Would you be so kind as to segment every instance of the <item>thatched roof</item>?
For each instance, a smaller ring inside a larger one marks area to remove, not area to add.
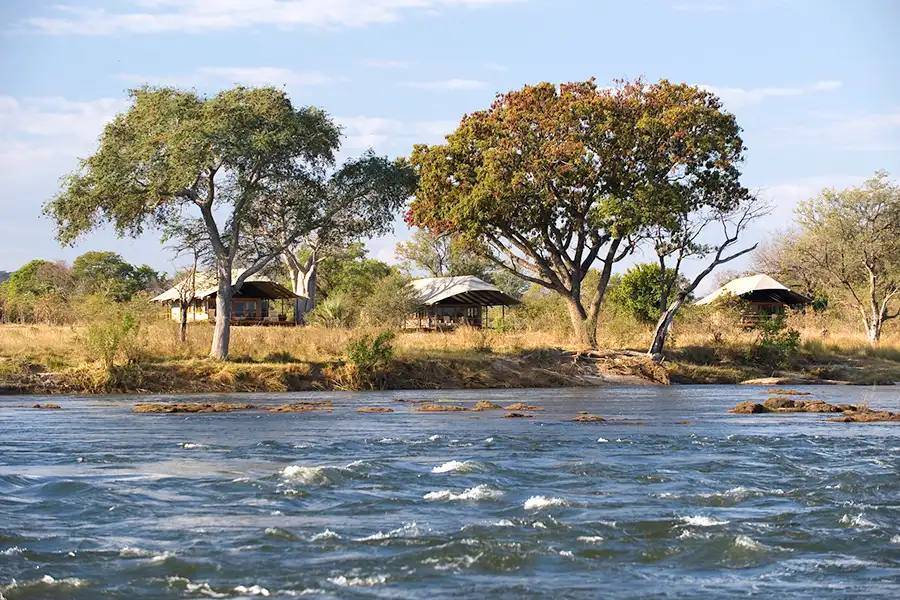
[[[445,277],[414,280],[411,284],[418,294],[421,303],[426,306],[439,305],[456,305],[507,306],[519,304],[517,300],[506,294],[495,286],[473,276],[459,276],[457,277]]]
[[[270,299],[292,299],[300,297],[290,290],[267,277],[260,275],[252,275],[245,280],[237,296]],[[194,284],[195,292],[192,299],[204,299],[214,296],[218,290],[216,273],[210,272],[198,272],[195,276]],[[181,298],[181,290],[190,290],[191,282],[187,277],[165,292],[151,299],[151,302],[178,302]],[[243,271],[235,270],[232,275],[233,284]]]
[[[764,274],[758,274],[753,276],[738,278],[731,281],[695,303],[700,306],[712,303],[726,294],[731,294],[755,302],[777,302],[789,305],[809,304],[811,299],[802,294],[795,292],[769,276]]]

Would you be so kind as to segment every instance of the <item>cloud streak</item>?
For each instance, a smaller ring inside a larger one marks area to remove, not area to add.
[[[241,29],[261,25],[268,25],[286,28],[301,26],[324,28],[360,27],[397,21],[405,14],[454,7],[479,7],[519,3],[527,0],[131,0],[131,10],[108,10],[65,5],[55,7],[58,15],[34,17],[25,20],[25,28],[46,34],[99,36],[129,34],[157,34],[170,32],[193,33]]]
[[[797,97],[812,94],[836,91],[842,86],[842,82],[834,80],[822,80],[806,86],[786,87],[769,87],[745,89],[741,88],[729,88],[706,85],[699,85],[700,88],[715,94],[721,98],[727,107],[734,108],[739,108],[758,104],[773,98]]]

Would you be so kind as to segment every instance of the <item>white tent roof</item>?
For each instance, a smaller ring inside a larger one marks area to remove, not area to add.
[[[758,274],[753,276],[737,278],[731,281],[695,303],[697,305],[704,305],[712,303],[720,297],[728,293],[739,296],[756,291],[778,290],[791,292],[791,290],[769,276],[764,274]]]
[[[195,290],[194,299],[203,299],[218,293],[217,279],[216,274],[212,272],[196,272],[194,286]],[[243,284],[256,284],[266,292],[274,297],[296,297],[292,292],[265,276],[257,274],[249,276]],[[188,290],[191,284],[190,280],[186,278],[167,291],[151,299],[151,302],[175,302],[180,301],[182,289]],[[235,269],[232,274],[232,283],[234,283],[243,271]]]
[[[414,280],[411,284],[418,294],[422,305],[432,305],[458,297],[459,303],[489,305],[506,305],[519,304],[516,300],[506,294],[496,287],[474,276],[459,276],[455,277],[448,277],[430,278]]]

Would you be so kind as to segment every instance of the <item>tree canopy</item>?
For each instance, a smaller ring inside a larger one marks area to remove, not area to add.
[[[465,236],[494,264],[530,282],[560,293],[566,300],[576,334],[596,345],[596,322],[614,264],[632,251],[651,226],[672,228],[672,216],[702,204],[727,207],[747,191],[740,185],[737,164],[742,160],[744,148],[735,119],[713,94],[685,84],[621,82],[612,88],[600,88],[593,80],[559,85],[544,83],[500,95],[489,109],[467,115],[441,146],[416,146],[411,159],[421,179],[408,216],[409,223],[436,232]],[[584,277],[599,260],[601,266],[595,292],[588,308],[581,302]]]
[[[333,162],[341,131],[322,110],[312,107],[295,108],[284,92],[273,87],[253,88],[237,87],[209,97],[172,88],[146,87],[129,91],[131,106],[105,127],[98,150],[65,180],[61,193],[47,204],[44,211],[56,222],[58,240],[68,245],[104,222],[111,224],[119,235],[136,236],[149,229],[161,229],[165,237],[196,229],[188,222],[199,219],[212,252],[219,284],[216,327],[210,356],[220,358],[227,356],[230,331],[231,297],[247,277],[261,270],[288,245],[314,228],[316,198],[310,195],[295,196],[273,211],[271,197],[288,182],[315,180],[326,166]],[[268,221],[267,230],[277,235],[278,244],[242,244],[243,235]],[[245,270],[233,278],[232,271],[240,251]]]

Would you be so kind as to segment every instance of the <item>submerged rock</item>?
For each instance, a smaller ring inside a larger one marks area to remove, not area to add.
[[[599,415],[589,414],[580,414],[572,420],[575,422],[604,422],[607,420]]]
[[[510,412],[506,414],[505,413],[504,418],[530,418],[533,416],[531,415],[527,415],[523,413],[514,412]]]
[[[515,403],[504,407],[504,410],[511,411],[542,411],[545,409],[540,407],[535,406],[531,406],[521,402],[519,403]]]
[[[728,412],[736,414],[755,414],[772,412],[772,410],[762,404],[750,401],[745,401],[736,405],[735,408]]]
[[[238,410],[249,410],[259,408],[251,404],[211,403],[138,403],[131,411],[138,413],[200,413],[223,412],[230,412]]]
[[[468,409],[464,407],[445,404],[429,403],[419,405],[414,408],[414,412],[458,412],[467,411]]]
[[[363,407],[363,408],[356,409],[355,413],[356,412],[361,413],[390,413],[394,412],[393,409],[385,407]]]
[[[331,412],[331,403],[305,403],[301,402],[297,403],[287,404],[275,407],[270,407],[266,408],[266,412],[291,413],[309,412],[323,410]]]
[[[480,400],[475,406],[473,410],[477,411],[492,410],[498,410],[503,408],[502,406],[496,403],[490,401],[484,400]]]
[[[50,403],[48,404],[34,404],[31,408],[38,409],[62,410],[60,405]]]
[[[812,394],[809,392],[803,392],[795,389],[769,388],[768,393],[773,395],[780,396],[808,396]]]
[[[900,413],[893,413],[888,411],[866,410],[864,411],[851,411],[845,412],[842,416],[829,419],[829,421],[836,422],[900,422]]]

